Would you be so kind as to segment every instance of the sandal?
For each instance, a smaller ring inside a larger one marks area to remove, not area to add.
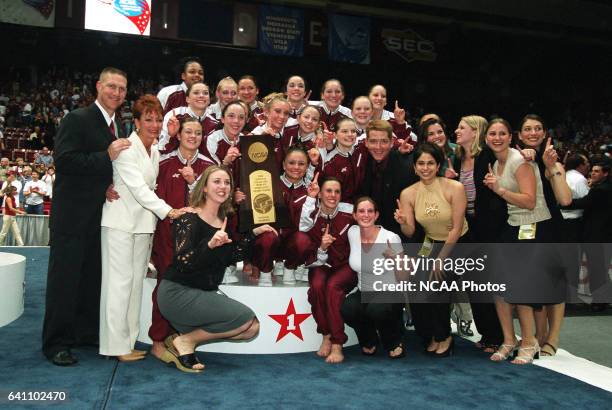
[[[522,347],[518,349],[518,354],[514,360],[510,363],[521,365],[529,364],[532,363],[534,359],[539,359],[540,348],[536,340],[534,345],[526,347]],[[527,354],[521,355],[521,352],[527,352]]]
[[[553,345],[551,343],[545,342],[540,348],[540,355],[543,356],[550,357],[555,356],[557,352],[557,348]],[[548,345],[549,349],[546,348]]]
[[[167,349],[172,353],[178,356],[178,353],[175,348],[173,342],[179,335],[178,333],[173,333],[165,338],[164,340],[164,344]]]
[[[496,352],[490,356],[490,360],[499,362],[507,360],[515,351],[518,345],[518,340],[513,344],[504,344],[500,345]]]
[[[403,345],[404,344],[400,342],[397,346],[389,351],[388,357],[391,359],[396,359],[403,358],[405,355],[405,349]],[[399,348],[401,349],[401,353],[396,355],[392,355],[390,354],[397,349]]]
[[[168,364],[173,363],[176,367],[178,369],[184,372],[193,373],[201,373],[205,369],[194,369],[193,367],[198,364],[201,364],[196,355],[195,352],[178,356],[172,352],[168,349],[166,349],[160,358],[164,362]]]

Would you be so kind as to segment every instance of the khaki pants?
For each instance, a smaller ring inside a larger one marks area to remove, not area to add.
[[[18,246],[23,246],[24,244],[20,232],[18,225],[17,225],[15,217],[10,215],[3,215],[3,223],[2,230],[0,233],[0,246],[4,246],[5,244],[6,237],[10,229],[12,229],[13,235]]]

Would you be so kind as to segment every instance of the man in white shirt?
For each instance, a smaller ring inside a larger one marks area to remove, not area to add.
[[[32,180],[26,183],[24,188],[25,208],[27,214],[39,215],[43,215],[43,209],[44,195],[46,195],[46,184],[39,179],[39,175],[37,171],[32,171]]]
[[[567,158],[565,163],[566,173],[566,180],[572,193],[572,199],[578,199],[584,197],[588,194],[589,190],[588,182],[586,176],[588,174],[590,166],[588,158],[581,154],[572,154]],[[582,239],[583,223],[582,219],[583,213],[582,209],[574,210],[562,210],[562,215],[565,220],[564,227],[565,234],[568,242],[575,243],[581,243]]]

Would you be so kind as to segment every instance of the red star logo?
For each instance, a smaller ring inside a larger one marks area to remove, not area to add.
[[[285,314],[268,314],[271,318],[281,325],[276,341],[277,342],[284,338],[287,334],[292,333],[303,341],[302,333],[299,325],[310,316],[310,313],[296,313],[292,298],[291,298]]]

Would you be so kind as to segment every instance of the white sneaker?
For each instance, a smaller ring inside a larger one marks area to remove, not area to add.
[[[264,287],[269,287],[273,286],[272,277],[272,273],[270,272],[261,272],[260,275],[258,285]]]
[[[276,276],[284,276],[284,262],[280,261],[282,262],[277,262],[274,264],[273,275]]]
[[[300,265],[296,270],[296,278],[301,281],[304,282],[308,282],[308,276],[309,270],[304,266],[306,265]]]
[[[295,270],[285,268],[284,270],[283,279],[283,283],[287,285],[296,285]]]
[[[221,283],[223,284],[227,284],[236,283],[240,281],[236,275],[236,267],[235,265],[231,265],[226,268],[223,279]]]

